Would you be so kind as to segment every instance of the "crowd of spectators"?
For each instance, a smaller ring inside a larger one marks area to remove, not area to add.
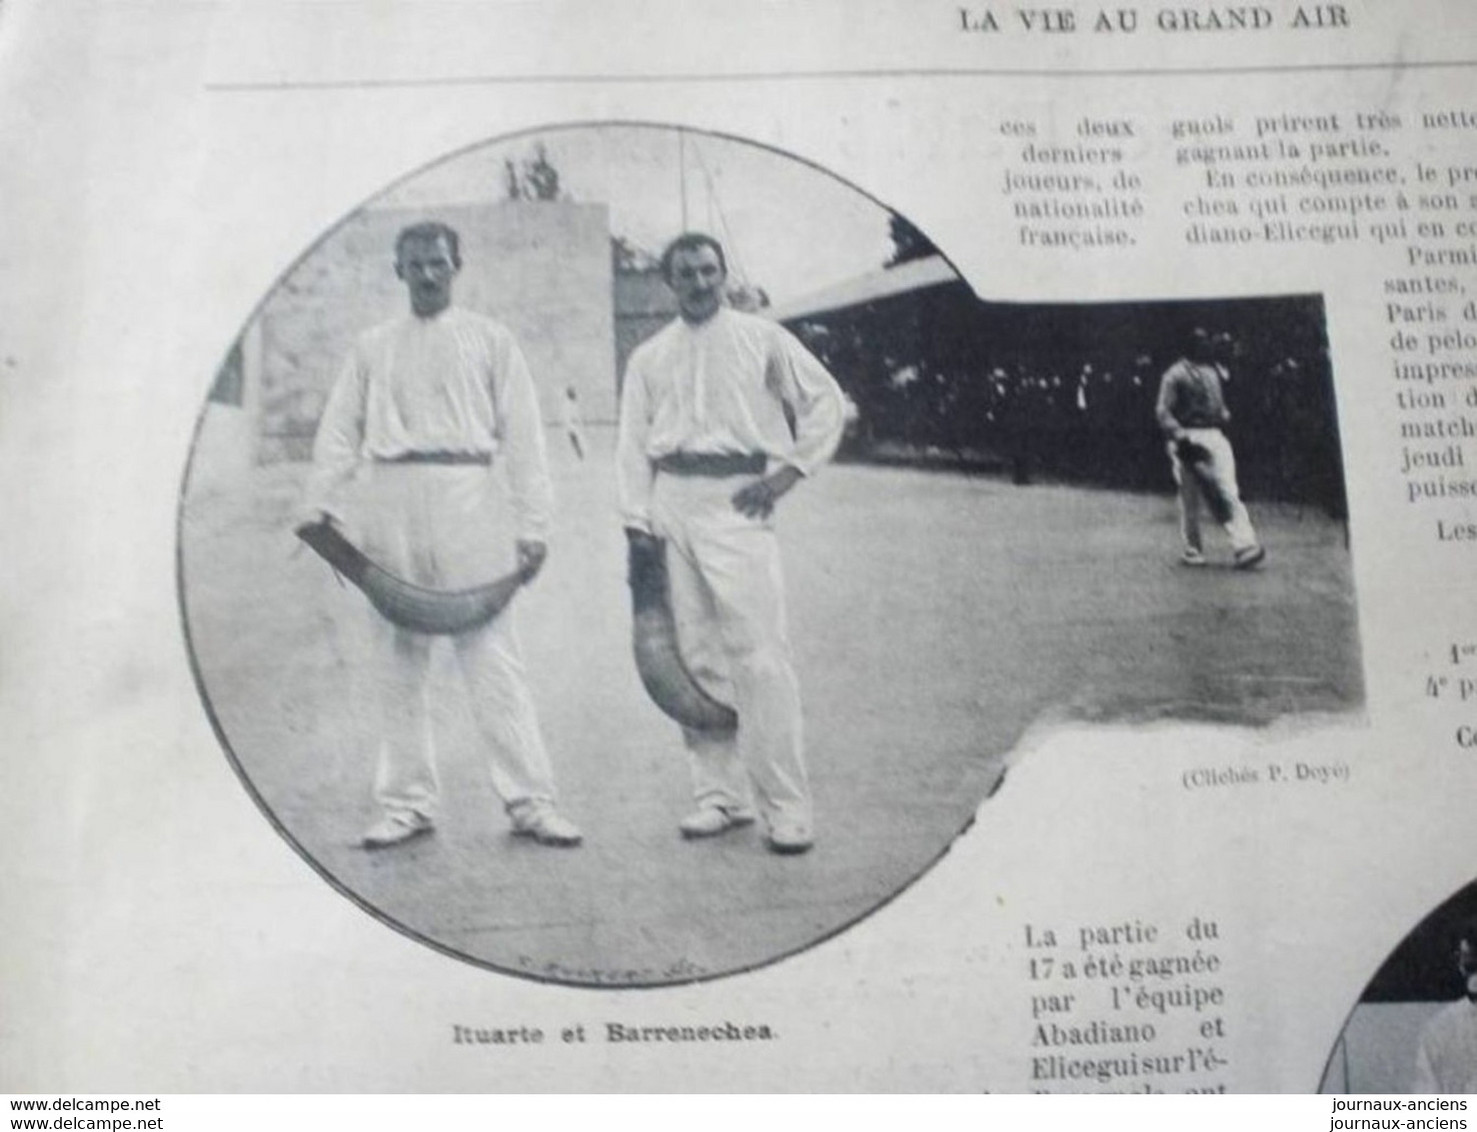
[[[1226,387],[1241,484],[1248,497],[1315,504],[1342,518],[1344,496],[1331,377],[1323,331],[1321,302],[1310,298],[1242,300],[1220,304],[1142,304],[1113,306],[1012,306],[980,303],[959,283],[793,320],[789,324],[842,382],[856,410],[842,455],[851,460],[901,462],[1007,475],[1017,485],[1047,480],[1138,490],[1170,490],[1169,464],[1154,413],[1160,375],[1177,359],[1188,326],[1209,325],[1230,331],[1238,347]]]

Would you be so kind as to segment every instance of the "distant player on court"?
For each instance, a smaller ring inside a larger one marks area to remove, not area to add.
[[[1181,562],[1189,567],[1205,565],[1200,519],[1202,498],[1230,539],[1235,568],[1249,570],[1262,562],[1266,555],[1240,497],[1233,449],[1223,430],[1231,417],[1222,388],[1229,375],[1226,365],[1234,345],[1229,334],[1194,329],[1186,355],[1169,367],[1161,378],[1156,407],[1156,419],[1166,439],[1178,496],[1182,543]]]
[[[572,385],[566,387],[560,406],[561,422],[565,435],[578,459],[583,460],[587,446],[584,434],[583,419],[576,388]]]

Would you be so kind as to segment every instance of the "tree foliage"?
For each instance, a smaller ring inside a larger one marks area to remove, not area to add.
[[[938,254],[938,249],[916,226],[900,215],[891,214],[889,218],[889,234],[893,244],[893,253],[883,266],[891,268],[905,263]]]

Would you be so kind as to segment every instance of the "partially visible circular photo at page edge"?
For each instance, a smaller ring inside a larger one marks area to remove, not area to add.
[[[857,188],[804,160],[742,139],[663,126],[598,124],[541,129],[472,147],[405,178],[351,214],[286,271],[232,344],[203,409],[183,490],[179,524],[181,605],[192,661],[208,714],[240,778],[273,824],[326,880],[373,915],[432,948],[504,973],[583,987],[660,987],[753,970],[828,939],[888,902],[943,855],[1001,783],[1009,751],[1043,712],[1106,720],[1196,719],[1256,726],[1290,714],[1356,710],[1364,701],[1323,303],[1317,296],[1097,305],[983,304],[919,229]],[[1167,452],[1155,411],[1165,375],[1211,341],[1227,348],[1228,400],[1249,426],[1238,449],[1244,524],[1220,534],[1215,483],[1204,489],[1204,561],[1185,568],[1185,465]],[[1250,522],[1270,561],[1244,562]]]
[[[1372,977],[1351,1012],[1331,1052],[1319,1092],[1339,1094],[1470,1094],[1477,1090],[1477,881],[1470,882],[1434,909],[1403,938]],[[1333,1128],[1357,1128],[1361,1113],[1354,1111],[1335,1119]],[[1450,1102],[1438,1111],[1451,1111]]]

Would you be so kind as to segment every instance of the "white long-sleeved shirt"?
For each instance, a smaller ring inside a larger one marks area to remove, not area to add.
[[[657,459],[676,452],[706,454],[761,454],[810,475],[833,455],[844,432],[845,400],[839,385],[821,363],[778,323],[725,307],[696,327],[678,318],[636,349],[628,360],[622,392],[617,455],[617,473],[623,523],[649,531],[649,503]]]
[[[506,464],[519,538],[544,539],[553,505],[542,424],[533,379],[512,333],[491,318],[452,307],[429,319],[407,314],[372,329],[359,338],[345,362],[327,401],[316,435],[306,501],[311,508],[337,513],[340,493],[362,460],[393,460],[415,452],[493,456]]]
[[[1183,428],[1209,428],[1222,427],[1230,421],[1230,414],[1224,398],[1223,383],[1226,378],[1226,370],[1218,364],[1193,362],[1181,357],[1162,375],[1156,406],[1156,416],[1162,431],[1170,435]]]
[[[1464,998],[1443,1006],[1428,1022],[1420,1037],[1412,1091],[1422,1093],[1465,1093],[1477,1090],[1477,1004]]]

